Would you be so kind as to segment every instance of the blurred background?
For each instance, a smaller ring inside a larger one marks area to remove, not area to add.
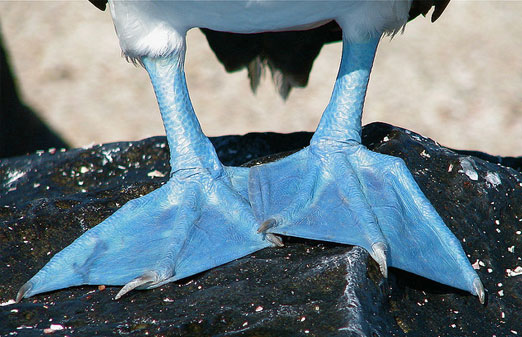
[[[495,155],[522,156],[522,22],[522,1],[465,1],[453,0],[439,20],[432,25],[428,19],[420,17],[407,25],[405,32],[392,39],[386,38],[380,44],[371,78],[365,107],[364,122],[381,121],[410,129],[451,148],[482,151]],[[54,130],[73,147],[117,141],[136,140],[165,134],[149,80],[145,71],[126,62],[122,57],[109,12],[101,12],[87,1],[8,1],[0,0],[0,23],[5,45],[22,99]],[[256,95],[250,91],[246,70],[228,75],[214,56],[201,32],[195,29],[189,32],[186,68],[188,84],[195,109],[205,132],[210,136],[266,131],[289,132],[305,130],[313,131],[329,98],[339,63],[341,43],[325,46],[315,63],[308,88],[293,90],[286,102],[279,97],[267,72]]]

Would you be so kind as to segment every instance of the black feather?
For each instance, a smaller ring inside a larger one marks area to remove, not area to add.
[[[340,27],[334,21],[316,28],[304,31],[279,32],[252,34],[239,34],[213,31],[208,29],[202,29],[211,48],[225,68],[229,72],[247,68],[251,83],[254,92],[259,82],[260,67],[267,66],[272,72],[275,83],[281,95],[285,98],[293,87],[306,87],[313,63],[324,44],[343,40]],[[432,22],[438,19],[448,4],[450,0],[413,0],[409,13],[409,21],[421,14],[425,16],[433,6]]]
[[[249,72],[252,89],[256,88],[260,74],[259,67],[267,66],[272,71],[273,77],[283,98],[287,96],[292,87],[306,87],[313,63],[325,43],[338,41],[342,39],[342,31],[335,22],[331,22],[315,29],[304,31],[295,31],[272,33],[246,34],[236,34],[213,31],[208,29],[202,29],[211,48],[227,71],[235,71],[246,67]]]
[[[99,9],[103,11],[107,8],[106,7],[108,0],[89,0],[91,3]]]

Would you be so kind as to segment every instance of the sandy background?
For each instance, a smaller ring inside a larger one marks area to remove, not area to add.
[[[452,1],[442,17],[434,24],[420,17],[408,25],[403,35],[380,43],[365,107],[364,123],[381,121],[408,128],[436,140],[441,144],[460,149],[479,150],[498,155],[522,155],[522,1]],[[146,72],[126,63],[122,58],[109,13],[100,11],[86,1],[0,1],[0,23],[24,99],[63,137],[74,146],[125,140],[136,140],[164,133],[154,97]],[[337,70],[341,45],[333,44],[324,48],[316,62],[307,88],[293,91],[286,103],[278,96],[267,75],[256,95],[250,93],[246,72],[227,74],[213,55],[200,31],[194,30],[188,34],[187,78],[194,105],[204,131],[211,136],[262,131],[290,132],[301,130],[313,131],[329,98]]]

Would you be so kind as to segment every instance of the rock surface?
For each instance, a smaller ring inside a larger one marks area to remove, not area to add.
[[[403,158],[420,186],[452,231],[460,240],[488,291],[488,301],[484,307],[471,295],[392,268],[388,280],[382,279],[376,265],[361,248],[286,238],[284,249],[270,248],[183,281],[147,291],[135,291],[118,301],[112,300],[118,288],[85,286],[39,295],[16,304],[10,304],[20,286],[26,281],[56,253],[129,200],[154,190],[169,178],[168,153],[165,138],[157,137],[137,142],[115,143],[64,152],[44,153],[0,160],[0,335],[40,336],[45,333],[80,336],[127,334],[131,335],[242,336],[503,336],[522,334],[521,308],[522,304],[522,174],[513,168],[452,151],[414,133],[384,124],[376,123],[364,127],[363,142],[371,150]],[[226,136],[213,139],[220,157],[226,165],[237,165],[266,155],[298,149],[306,145],[310,137],[309,133],[285,134],[251,134],[244,136]],[[516,167],[522,159],[511,158],[509,163]]]

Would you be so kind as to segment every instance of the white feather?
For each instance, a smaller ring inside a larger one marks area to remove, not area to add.
[[[343,30],[344,37],[350,41],[360,41],[384,33],[395,33],[403,27],[407,21],[411,0],[235,0],[142,0],[138,1],[128,0],[109,0],[112,16],[121,47],[125,55],[133,59],[138,59],[143,56],[163,56],[183,49],[185,44],[185,35],[189,29],[197,27],[229,32],[244,33],[291,30],[310,28],[332,20],[337,21]]]

